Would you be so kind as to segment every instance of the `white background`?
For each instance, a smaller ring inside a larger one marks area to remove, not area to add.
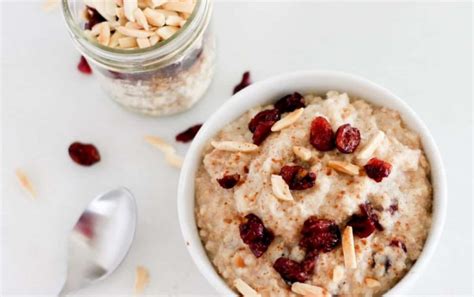
[[[151,271],[151,282],[145,292],[149,294],[210,295],[215,293],[194,266],[184,247],[178,226],[176,210],[176,190],[179,171],[166,165],[161,154],[142,141],[144,135],[155,134],[172,141],[176,133],[192,124],[203,121],[231,95],[231,90],[245,70],[251,70],[254,79],[259,80],[288,71],[306,69],[342,70],[364,76],[392,90],[414,108],[432,131],[444,158],[449,182],[449,209],[444,233],[434,258],[416,284],[406,294],[472,295],[472,167],[472,90],[472,28],[470,3],[378,3],[224,2],[215,3],[213,26],[218,42],[218,62],[216,79],[204,100],[190,111],[176,116],[156,119],[128,113],[110,101],[100,89],[94,77],[81,74],[75,69],[80,54],[73,48],[58,10],[48,14],[43,12],[38,3],[19,1],[4,2],[2,17],[2,132],[2,295],[26,294],[52,294],[58,291],[63,276],[66,234],[83,208],[96,194],[121,185],[131,188],[138,201],[139,219],[136,240],[125,263],[108,279],[80,293],[85,295],[114,294],[132,294],[136,265],[145,265]],[[102,161],[91,168],[80,167],[69,160],[67,146],[75,140],[95,143],[102,155]],[[40,196],[34,201],[24,194],[17,184],[13,173],[16,168],[22,168],[29,174]],[[188,145],[179,144],[179,151],[184,154]]]

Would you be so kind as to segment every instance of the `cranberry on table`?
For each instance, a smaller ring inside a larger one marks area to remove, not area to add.
[[[73,161],[80,165],[85,166],[90,166],[100,161],[100,156],[99,152],[95,146],[91,144],[85,144],[78,142],[74,142],[69,146],[68,151],[69,155]]]
[[[389,163],[382,160],[375,158],[371,158],[368,162],[364,167],[364,169],[368,177],[376,181],[377,182],[381,182],[384,178],[388,177],[391,172],[392,165]]]
[[[84,56],[81,56],[80,60],[77,66],[77,69],[82,73],[87,74],[91,74],[92,72],[92,70],[86,59],[85,60]]]
[[[248,71],[243,74],[243,75],[240,83],[234,87],[233,94],[237,94],[236,93],[250,85],[252,82],[250,78],[250,72]]]
[[[311,188],[315,185],[316,174],[302,167],[297,165],[293,166],[286,165],[281,168],[280,173],[282,177],[288,185],[291,190],[303,190]]]
[[[356,150],[360,143],[361,135],[360,137],[360,132],[357,128],[353,127],[349,124],[344,124],[337,129],[335,139],[336,148],[342,153],[349,154],[347,153],[352,153]]]
[[[300,108],[304,108],[306,106],[304,100],[304,98],[300,93],[296,92],[295,93],[286,95],[277,101],[274,105],[277,110],[281,113],[290,112]]]
[[[331,220],[325,219],[320,219],[314,216],[311,216],[305,221],[301,232],[302,236],[299,245],[307,251],[329,252],[335,248],[340,244],[341,240],[341,236],[339,228],[335,222]]]
[[[259,217],[254,214],[248,214],[245,218],[245,222],[241,223],[239,227],[240,236],[244,243],[248,245],[253,254],[258,258],[262,256],[266,251],[270,245],[274,238],[273,232],[265,227],[262,221]]]
[[[202,124],[197,124],[176,135],[176,141],[185,142],[189,142],[194,139],[194,138],[202,126]]]
[[[317,150],[322,151],[329,151],[333,149],[335,145],[335,138],[333,130],[331,125],[326,118],[319,116],[312,121],[310,131],[310,142]]]
[[[224,175],[222,178],[218,179],[217,180],[219,184],[222,188],[229,189],[233,188],[240,180],[240,175],[238,174],[233,174],[229,175]]]

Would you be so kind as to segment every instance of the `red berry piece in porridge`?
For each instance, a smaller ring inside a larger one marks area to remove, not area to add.
[[[300,108],[304,108],[305,106],[304,98],[300,93],[296,92],[295,93],[287,95],[278,100],[275,104],[274,107],[280,111],[280,113],[290,112]]]
[[[314,216],[312,216],[305,221],[301,233],[302,237],[299,244],[303,248],[308,251],[312,251],[314,250],[322,252],[329,252],[339,245],[341,240],[341,236],[339,228],[335,222],[331,220],[324,219],[320,219]]]
[[[73,142],[69,147],[68,151],[70,156],[73,161],[80,165],[85,166],[90,166],[100,161],[100,156],[99,152],[95,146],[91,144],[85,144],[78,142]]]
[[[280,174],[285,181],[288,185],[291,190],[305,190],[313,187],[315,183],[316,178],[316,174],[306,169],[301,166],[296,166],[298,165],[292,166],[286,165],[281,168]]]
[[[268,230],[264,225],[260,218],[253,214],[248,214],[245,218],[245,222],[239,225],[240,235],[244,243],[248,245],[253,254],[258,258],[262,256],[267,250],[274,238],[272,231]]]
[[[366,173],[368,177],[369,177],[377,182],[381,182],[384,178],[388,177],[391,172],[392,167],[390,163],[384,161],[376,158],[371,158],[368,162],[364,167]]]
[[[323,152],[332,150],[335,146],[334,141],[334,133],[331,125],[327,119],[318,115],[311,124],[310,135],[310,143],[318,150]]]
[[[300,282],[305,282],[310,278],[311,274],[307,272],[302,264],[298,262],[285,257],[280,257],[274,263],[273,267],[281,276],[285,281],[289,283]]]
[[[347,124],[340,126],[336,132],[336,148],[342,153],[348,154],[349,153],[353,153],[357,148],[359,146],[361,137],[358,129],[349,125],[351,124]]]
[[[229,189],[233,188],[240,180],[240,175],[238,174],[233,174],[229,175],[224,175],[222,178],[218,179],[217,180],[219,184],[222,188]]]

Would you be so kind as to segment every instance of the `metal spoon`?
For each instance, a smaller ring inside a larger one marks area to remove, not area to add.
[[[135,234],[137,211],[134,197],[130,191],[124,188],[119,188],[98,196],[90,202],[75,225],[68,239],[68,263],[66,280],[59,294],[60,297],[83,288],[110,275],[121,263],[129,250]]]

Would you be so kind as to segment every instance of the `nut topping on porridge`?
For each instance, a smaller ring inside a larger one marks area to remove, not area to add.
[[[352,227],[348,226],[347,226],[344,231],[342,237],[342,246],[344,258],[344,263],[346,268],[349,269],[355,269],[357,266],[354,243]]]
[[[381,182],[383,178],[388,177],[390,173],[392,168],[391,164],[382,160],[375,158],[371,158],[368,162],[364,167],[367,176],[371,178],[377,182]]]
[[[356,165],[345,162],[339,161],[329,161],[327,164],[327,166],[334,169],[339,172],[355,176],[359,174],[359,170],[360,168]]]
[[[256,292],[258,291],[256,291],[241,279],[237,279],[234,281],[234,285],[239,292],[245,297],[261,297],[261,295]]]
[[[287,184],[280,175],[272,175],[271,178],[272,187],[273,193],[274,194],[276,198],[286,201],[293,201],[293,198],[291,194],[289,186]]]
[[[300,108],[294,111],[293,111],[275,123],[271,128],[271,132],[276,132],[288,127],[295,123],[300,117],[303,113],[304,112],[304,108]]]
[[[233,188],[240,180],[240,176],[239,174],[235,174],[227,175],[227,174],[222,177],[223,178],[217,179],[217,180],[219,184],[222,188],[229,189]]]
[[[334,133],[332,129],[331,125],[327,119],[318,115],[311,124],[310,137],[310,143],[318,150],[323,152],[332,150],[334,147]]]
[[[319,297],[323,297],[330,296],[330,294],[323,288],[316,286],[310,285],[305,283],[295,282],[297,283],[293,283],[291,287],[291,291],[297,294],[304,296]]]
[[[226,141],[214,142],[215,141],[211,142],[211,144],[215,149],[224,151],[235,152],[241,152],[245,153],[250,152],[254,152],[258,150],[258,146],[254,144],[250,143],[239,142],[231,141]]]
[[[357,156],[357,159],[362,162],[363,162],[369,159],[383,141],[385,137],[385,135],[382,131],[378,131],[374,137],[370,139],[370,140],[366,146],[361,150]]]
[[[311,150],[308,149],[304,147],[298,146],[294,146],[293,149],[294,154],[303,161],[308,161],[311,159],[312,155]]]
[[[258,258],[262,256],[267,250],[274,238],[273,232],[267,229],[260,218],[253,214],[249,214],[245,217],[246,221],[239,225],[240,235],[244,243],[248,245],[253,254]]]
[[[305,190],[310,188],[314,186],[316,178],[316,174],[307,170],[302,167],[297,165],[293,166],[286,165],[281,168],[280,173],[283,179],[288,185],[291,190]]]

